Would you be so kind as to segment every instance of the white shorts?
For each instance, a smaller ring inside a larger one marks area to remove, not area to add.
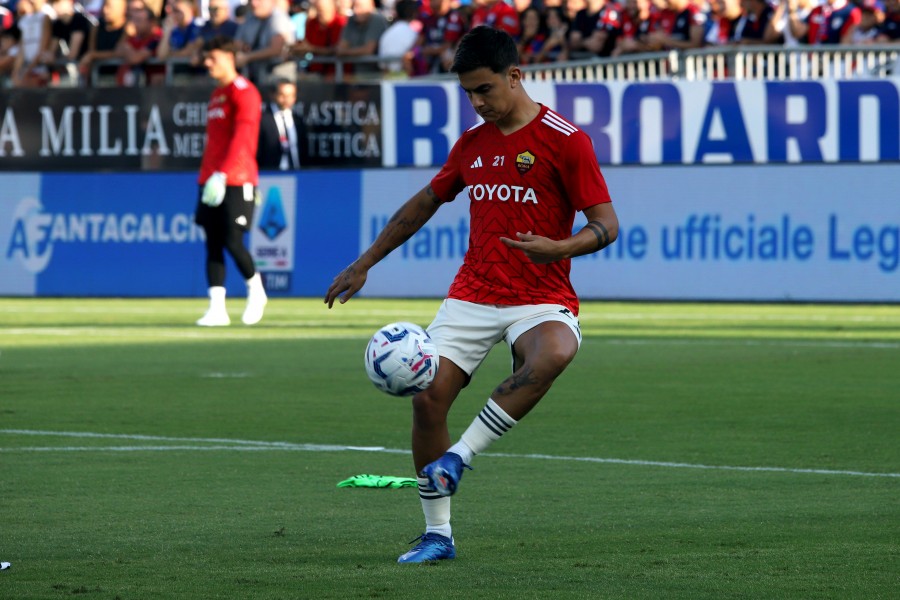
[[[577,316],[564,306],[553,304],[514,306],[478,304],[454,299],[445,299],[433,320],[426,330],[436,344],[440,357],[449,359],[471,377],[493,347],[502,340],[506,341],[511,351],[518,337],[540,323],[551,321],[557,321],[567,324],[572,330],[580,347],[582,337]]]

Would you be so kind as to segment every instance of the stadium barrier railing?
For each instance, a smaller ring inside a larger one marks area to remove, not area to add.
[[[797,47],[769,46],[714,47],[691,50],[645,53],[614,57],[580,58],[563,62],[523,66],[526,80],[548,80],[573,82],[682,80],[691,81],[766,79],[771,80],[800,80],[900,76],[900,44],[846,46],[801,46]],[[295,63],[299,78],[314,77],[305,72],[313,64],[333,66],[335,73],[328,79],[336,83],[379,80],[384,77],[397,77],[380,72],[349,75],[348,66],[356,64],[367,65],[397,61],[401,57],[316,57],[308,56],[287,61]],[[209,84],[200,67],[187,58],[146,61],[145,66],[164,65],[162,85],[189,85],[193,83]],[[90,82],[91,87],[117,86],[114,67],[122,65],[122,60],[105,60],[92,63]],[[87,82],[79,76],[76,63],[61,61],[51,66],[55,76],[51,85],[62,87],[86,86]],[[425,75],[419,79],[445,79],[454,77],[448,74]],[[135,85],[147,85],[146,79],[141,73]],[[9,80],[0,79],[0,87],[9,87]]]
[[[557,63],[523,66],[527,80],[583,81],[587,82],[616,80],[631,81],[650,81],[676,79],[690,81],[765,79],[772,80],[799,80],[877,77],[900,75],[900,44],[836,46],[802,46],[798,47],[770,46],[714,47],[691,50],[647,53],[608,58],[583,59]]]

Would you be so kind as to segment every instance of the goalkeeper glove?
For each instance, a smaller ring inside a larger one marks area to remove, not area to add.
[[[201,201],[205,204],[212,207],[216,207],[222,204],[225,195],[227,178],[225,173],[221,172],[214,172],[207,180],[204,186],[202,194]]]

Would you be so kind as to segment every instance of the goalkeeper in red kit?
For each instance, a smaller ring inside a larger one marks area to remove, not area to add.
[[[237,72],[235,62],[236,43],[228,38],[213,38],[204,47],[204,65],[218,86],[212,93],[207,110],[207,141],[198,178],[200,188],[195,220],[204,230],[206,237],[206,270],[209,289],[209,309],[196,323],[202,326],[225,326],[231,324],[225,305],[225,251],[231,256],[247,283],[247,302],[241,321],[251,326],[261,320],[267,300],[262,281],[244,241],[245,235],[251,226],[257,197],[258,171],[256,156],[261,115],[261,96],[256,87]]]
[[[447,296],[427,330],[439,350],[440,365],[432,385],[413,397],[412,451],[426,527],[416,546],[397,560],[405,564],[455,558],[456,552],[450,522],[450,496],[457,491],[463,471],[475,456],[512,429],[539,402],[574,357],[580,345],[579,302],[569,278],[571,258],[599,251],[616,240],[619,224],[589,136],[554,111],[532,100],[524,89],[515,41],[507,33],[480,25],[462,37],[451,69],[483,122],[464,132],[451,150],[446,163],[429,184],[401,206],[365,253],[335,277],[324,298],[329,307],[345,302],[364,286],[369,269],[421,229],[443,204],[454,200],[461,193],[470,210],[469,248]],[[503,340],[512,352],[513,373],[493,389],[488,401],[456,443],[452,443],[446,419],[452,404],[494,345]],[[572,231],[576,211],[584,213],[588,223],[576,233]]]

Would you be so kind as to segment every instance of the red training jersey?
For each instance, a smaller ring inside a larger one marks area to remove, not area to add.
[[[598,165],[591,140],[584,131],[542,105],[538,116],[523,128],[506,136],[492,123],[482,123],[464,132],[452,149],[446,163],[431,182],[432,189],[443,202],[452,201],[462,190],[467,189],[470,206],[470,225],[469,246],[462,265],[451,286],[447,297],[476,303],[505,305],[560,304],[578,314],[578,300],[569,278],[571,260],[566,259],[549,264],[533,264],[521,250],[509,248],[500,241],[500,236],[515,239],[517,232],[530,232],[556,240],[571,237],[575,212],[611,200]]]
[[[258,181],[258,168],[256,157],[261,116],[261,96],[256,87],[248,80],[240,76],[228,85],[218,87],[213,91],[207,110],[207,139],[198,179],[200,184],[204,183],[213,172],[224,172],[227,176],[227,186],[237,186],[249,183],[256,185]]]

